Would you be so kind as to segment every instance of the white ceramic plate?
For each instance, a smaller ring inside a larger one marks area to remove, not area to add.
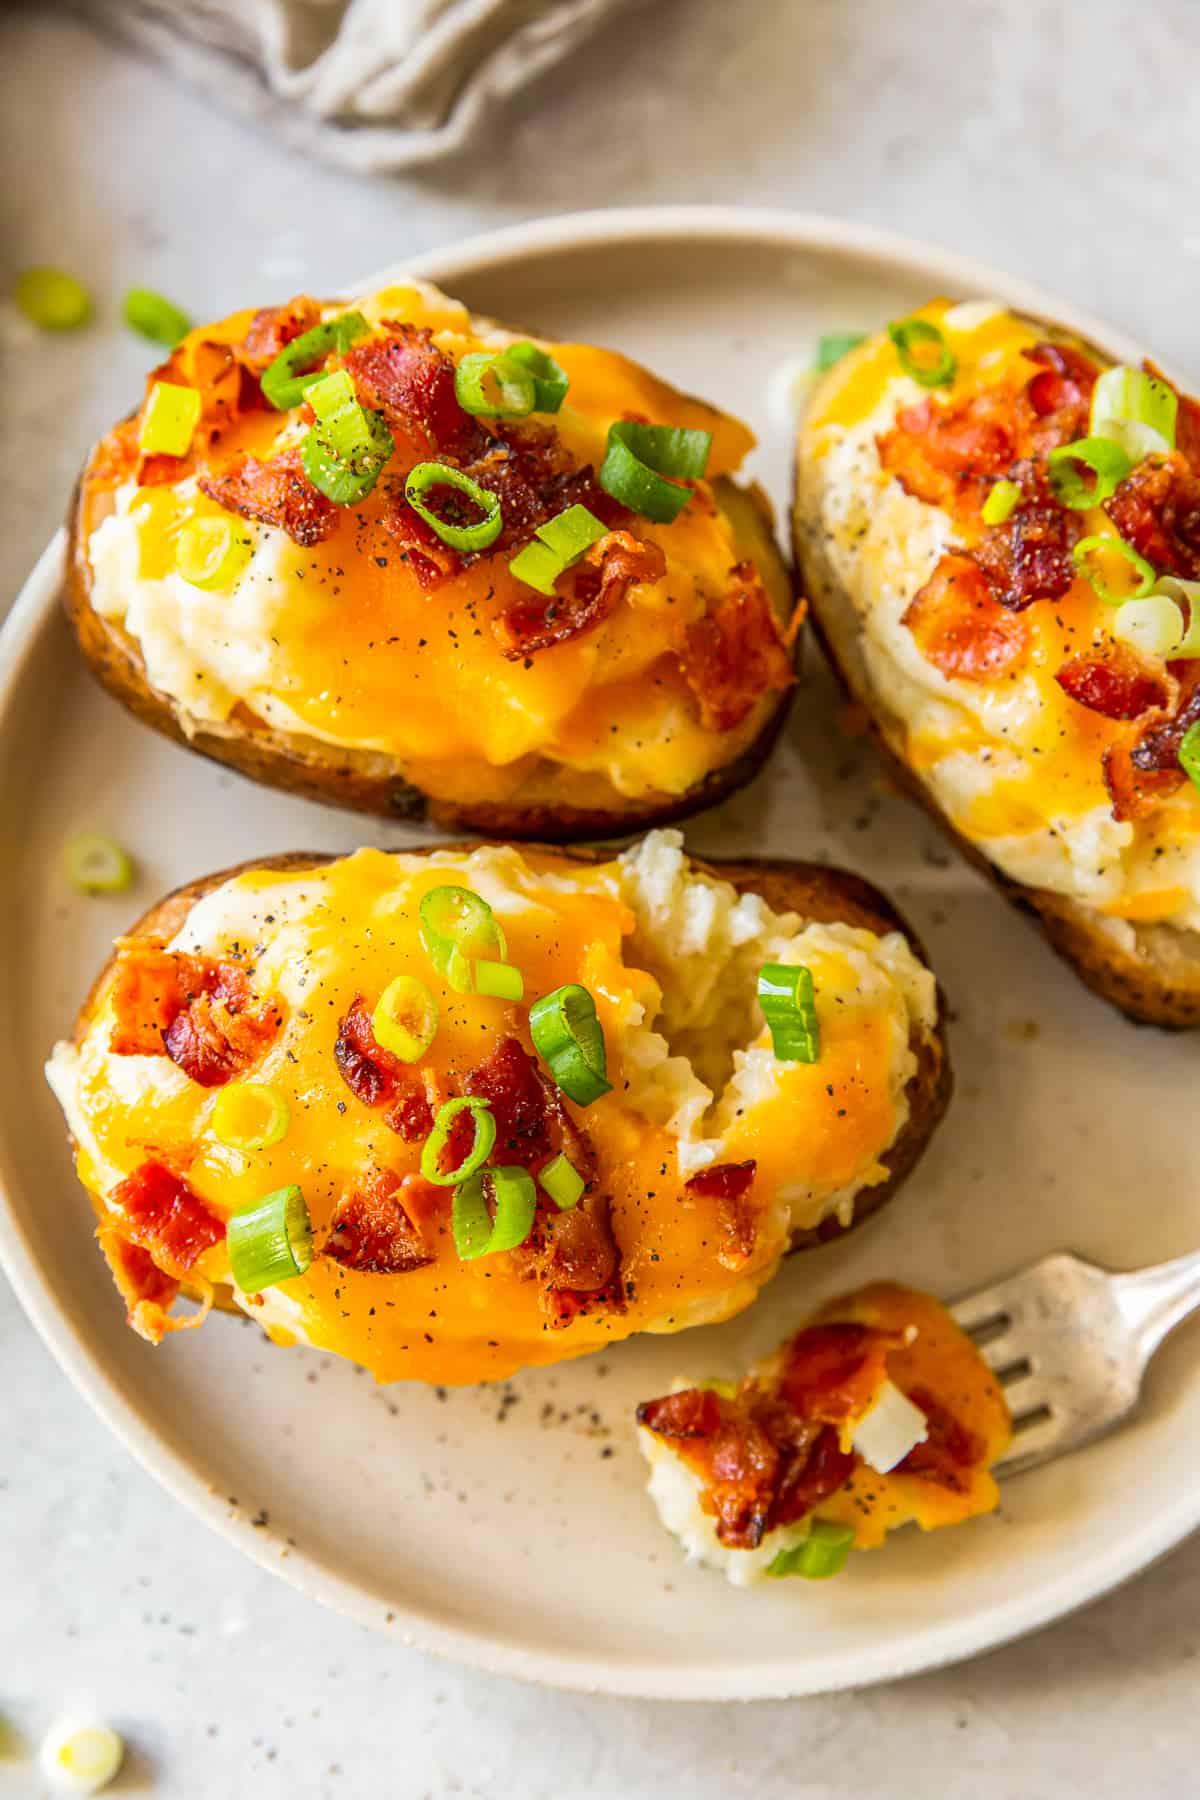
[[[1134,1573],[1200,1523],[1200,1389],[1195,1336],[1179,1335],[1159,1357],[1142,1419],[1109,1442],[1007,1487],[1000,1515],[958,1531],[905,1535],[825,1587],[785,1583],[747,1594],[684,1564],[653,1518],[629,1427],[632,1405],[681,1373],[733,1373],[827,1294],[885,1274],[951,1295],[1061,1246],[1125,1267],[1193,1249],[1200,1236],[1200,1159],[1186,1121],[1195,1096],[1196,1043],[1134,1029],[1087,996],[1026,925],[942,847],[923,815],[889,792],[867,748],[839,736],[833,690],[818,671],[763,779],[689,828],[698,852],[823,855],[861,870],[898,895],[927,941],[954,1005],[958,1094],[949,1119],[903,1197],[846,1244],[792,1260],[757,1308],[724,1327],[671,1339],[642,1339],[597,1357],[480,1390],[378,1389],[356,1369],[309,1352],[274,1350],[249,1322],[213,1317],[203,1331],[152,1349],[126,1330],[39,1066],[127,918],[177,882],[256,854],[294,848],[344,850],[369,837],[397,846],[413,836],[258,789],[141,729],[91,684],[57,611],[61,545],[39,563],[0,640],[0,1017],[0,1250],[25,1305],[67,1372],[143,1463],[185,1503],[255,1558],[321,1600],[420,1646],[493,1670],[613,1693],[708,1699],[795,1695],[889,1678],[979,1651],[1064,1613]],[[560,335],[608,341],[749,418],[762,435],[753,467],[781,504],[787,492],[788,433],[768,402],[773,374],[825,329],[872,326],[938,291],[988,294],[1074,322],[1123,358],[1139,351],[1054,298],[940,252],[819,219],[726,210],[663,209],[554,219],[438,253],[420,266],[478,308]],[[58,860],[66,834],[99,824],[136,849],[142,880],[133,899],[82,902],[64,886]]]

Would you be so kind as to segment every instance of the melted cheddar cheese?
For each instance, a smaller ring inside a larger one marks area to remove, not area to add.
[[[333,1054],[340,1023],[360,995],[369,1009],[396,974],[411,973],[430,986],[440,1011],[436,1038],[413,1072],[439,1103],[508,1035],[532,1052],[527,1004],[569,981],[593,994],[606,1040],[611,1093],[570,1113],[591,1141],[619,1255],[621,1305],[582,1311],[563,1327],[548,1320],[526,1267],[506,1253],[460,1262],[449,1227],[450,1189],[422,1195],[422,1233],[432,1261],[402,1274],[366,1271],[318,1254],[306,1275],[238,1300],[279,1341],[300,1340],[352,1358],[382,1378],[469,1382],[589,1351],[641,1329],[669,1331],[726,1317],[746,1305],[775,1270],[793,1231],[848,1213],[859,1190],[886,1178],[882,1160],[904,1126],[917,1049],[936,1028],[935,985],[902,936],[804,921],[688,868],[676,833],[656,833],[616,861],[587,866],[555,855],[491,847],[421,856],[366,850],[310,871],[241,873],[198,901],[169,948],[244,959],[256,995],[279,1000],[285,1023],[252,1073],[285,1099],[290,1124],[280,1142],[251,1154],[217,1138],[212,1116],[221,1088],[202,1088],[166,1055],[115,1054],[112,979],[101,990],[78,1043],[58,1045],[48,1071],[76,1141],[79,1174],[104,1218],[120,1217],[114,1190],[148,1153],[184,1168],[190,1189],[220,1218],[292,1182],[301,1186],[321,1249],[340,1201],[371,1168],[417,1181],[421,1144],[406,1142],[342,1080]],[[526,985],[523,1005],[451,990],[421,946],[418,911],[421,894],[446,881],[466,885],[491,905]],[[819,1063],[776,1063],[754,996],[757,967],[764,961],[804,961],[813,971],[822,1044]],[[753,1158],[757,1164],[750,1196],[751,1241],[732,1248],[717,1200],[685,1186],[698,1170]],[[205,1252],[196,1273],[217,1284],[231,1279],[224,1239]]]

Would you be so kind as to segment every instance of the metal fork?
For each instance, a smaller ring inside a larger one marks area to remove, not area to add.
[[[1028,1470],[1093,1441],[1126,1420],[1137,1407],[1146,1366],[1166,1335],[1200,1307],[1200,1256],[1199,1252],[1138,1271],[1116,1275],[1067,1252],[1050,1256],[1009,1279],[969,1295],[950,1308],[955,1318],[976,1344],[1003,1387],[1014,1421],[1013,1443],[996,1472],[1008,1476]]]

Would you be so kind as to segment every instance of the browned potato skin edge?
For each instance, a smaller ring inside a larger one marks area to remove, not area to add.
[[[281,742],[246,710],[240,709],[240,731],[222,734],[199,729],[189,736],[179,721],[173,701],[150,685],[139,646],[122,628],[97,614],[91,604],[91,574],[82,515],[87,463],[75,486],[67,518],[68,552],[63,606],[87,665],[102,687],[140,721],[183,747],[230,767],[252,780],[327,805],[451,831],[465,830],[508,840],[568,843],[620,835],[676,822],[719,803],[752,779],[768,757],[785,721],[795,688],[780,695],[754,741],[735,760],[713,771],[683,795],[611,809],[579,809],[566,805],[518,807],[488,802],[474,805],[435,800],[397,774],[373,774],[339,761],[337,748],[311,739],[311,748]],[[774,554],[778,555],[770,509],[755,488],[750,488]]]
[[[819,923],[842,922],[881,933],[899,930],[922,961],[928,963],[918,937],[886,898],[867,881],[846,871],[780,859],[751,859],[714,864],[689,857],[690,866],[704,874],[729,881],[739,893],[755,891],[777,911],[792,910]],[[945,1008],[939,988],[938,1019],[933,1038],[915,1046],[919,1064],[906,1089],[911,1112],[902,1133],[883,1160],[890,1173],[887,1180],[857,1196],[853,1219],[846,1227],[831,1217],[814,1230],[795,1232],[790,1250],[807,1250],[844,1236],[889,1201],[918,1160],[949,1104],[953,1083],[945,1038]],[[124,935],[173,937],[199,899],[229,879],[252,870],[304,871],[338,860],[333,854],[294,852],[243,863],[185,884],[155,903]],[[87,1031],[99,996],[110,977],[114,960],[110,958],[93,984],[75,1023],[74,1038],[78,1044]],[[536,848],[586,863],[609,861],[608,852],[539,844]],[[479,842],[439,843],[403,853],[429,855],[439,850],[471,851]]]

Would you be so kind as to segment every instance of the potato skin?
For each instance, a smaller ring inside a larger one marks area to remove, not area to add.
[[[760,730],[746,749],[682,794],[629,799],[613,789],[609,808],[571,804],[572,770],[554,770],[553,797],[525,803],[453,802],[430,797],[400,774],[392,760],[376,752],[359,753],[270,727],[239,705],[224,730],[202,725],[187,731],[174,700],[150,685],[139,643],[118,624],[97,614],[91,603],[91,568],[88,558],[87,463],[77,483],[66,521],[69,543],[63,606],[85,660],[100,685],[143,723],[177,743],[229,767],[252,780],[334,807],[452,831],[464,830],[496,838],[564,844],[618,835],[676,822],[715,805],[751,780],[766,760],[785,721],[794,689],[773,697]],[[755,559],[778,572],[790,593],[794,588],[775,541],[770,505],[757,487],[736,488],[741,522],[753,531]]]
[[[689,866],[714,878],[729,881],[739,893],[756,892],[775,910],[793,910],[818,923],[840,922],[882,933],[901,931],[921,961],[929,964],[919,939],[890,901],[867,881],[846,871],[782,859],[752,859],[716,863],[689,857]],[[915,1046],[919,1064],[907,1087],[910,1115],[899,1138],[882,1160],[890,1172],[887,1181],[861,1192],[848,1226],[831,1217],[814,1230],[796,1230],[790,1251],[813,1249],[841,1237],[875,1213],[895,1195],[907,1174],[914,1168],[949,1104],[954,1084],[945,1037],[945,1003],[939,987],[937,1024],[933,1038]],[[130,927],[125,937],[173,937],[197,902],[227,880],[255,869],[302,872],[338,860],[331,854],[313,852],[293,852],[249,861],[186,883],[157,902]],[[114,964],[111,957],[93,984],[75,1022],[74,1037],[78,1044],[86,1033]],[[609,853],[600,850],[543,845],[535,846],[587,864],[609,860]],[[473,842],[439,842],[404,854],[430,855],[437,851],[467,851],[480,846]]]

